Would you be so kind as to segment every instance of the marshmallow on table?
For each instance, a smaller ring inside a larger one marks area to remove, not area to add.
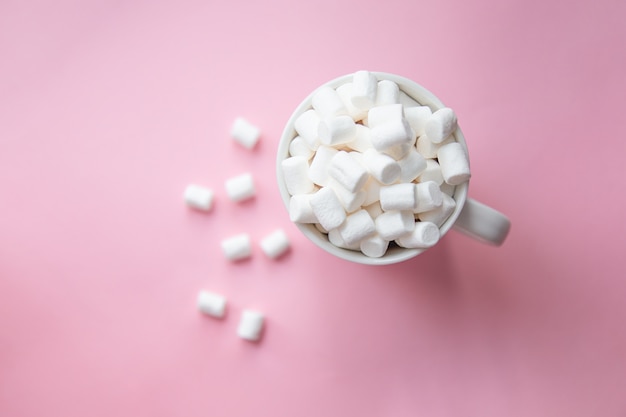
[[[350,192],[355,192],[362,188],[368,179],[369,175],[366,169],[350,154],[344,151],[339,151],[333,156],[328,169],[328,175],[335,180]]]
[[[294,127],[299,136],[304,140],[311,149],[315,151],[319,147],[320,143],[318,136],[318,130],[320,121],[320,117],[316,111],[311,108],[298,116],[294,122]]]
[[[331,161],[333,158],[339,151],[332,147],[324,146],[320,146],[312,159],[309,169],[309,178],[316,184],[320,186],[325,186],[329,180],[329,176],[328,172]]]
[[[314,194],[297,194],[291,196],[289,206],[289,213],[291,221],[297,223],[315,223],[318,221],[316,217],[310,204],[310,200]]]
[[[349,82],[338,87],[336,90],[343,102],[346,107],[349,116],[355,121],[359,121],[367,116],[367,109],[359,108],[355,106],[352,102],[353,90],[353,83]]]
[[[302,156],[294,156],[286,159],[282,160],[281,165],[283,176],[287,190],[291,195],[312,193],[315,189],[315,185],[309,177],[309,167],[308,160]]]
[[[435,223],[418,221],[419,222],[415,222],[415,227],[412,232],[406,234],[396,239],[395,242],[400,246],[406,248],[428,248],[434,246],[438,241],[440,237],[440,230]]]
[[[412,146],[406,156],[398,160],[397,162],[400,167],[401,171],[399,180],[402,182],[411,182],[417,178],[426,168],[427,164],[425,158],[414,148]]]
[[[452,142],[439,148],[438,153],[437,153],[442,175],[446,183],[453,185],[459,185],[469,180],[471,175],[469,166],[469,162],[466,151],[460,143],[456,142]]]
[[[364,255],[375,258],[382,257],[386,252],[388,248],[389,242],[378,235],[375,234],[362,240],[360,244],[359,248]]]
[[[346,144],[347,147],[355,151],[360,152],[364,152],[368,149],[374,148],[371,141],[371,135],[369,127],[365,126],[361,124],[356,124],[356,127],[354,139]]]
[[[401,174],[401,167],[392,157],[380,153],[373,149],[368,149],[363,154],[363,160],[368,172],[381,183],[387,185],[391,184],[399,178]]]
[[[378,82],[377,89],[376,102],[376,106],[380,106],[392,104],[399,104],[399,89],[398,85],[394,82],[390,80],[382,80]]]
[[[425,182],[432,181],[439,185],[441,185],[444,181],[440,165],[436,160],[432,159],[426,159],[426,167],[419,176],[418,179],[421,182]]]
[[[217,318],[221,318],[224,316],[226,305],[226,299],[224,296],[211,292],[206,291],[202,290],[198,295],[197,300],[197,308],[202,312],[206,314]]]
[[[343,115],[321,120],[318,127],[318,135],[321,143],[328,146],[334,146],[350,142],[355,139],[356,133],[356,125],[351,116],[344,115]]]
[[[456,203],[454,199],[447,194],[443,193],[442,196],[442,204],[434,209],[417,214],[417,218],[421,221],[426,222],[430,222],[435,224],[439,227],[441,227],[453,212],[456,207]]]
[[[257,341],[260,339],[264,325],[264,315],[260,312],[254,310],[244,309],[242,313],[237,330],[238,336],[249,341]]]
[[[404,119],[393,120],[371,127],[371,140],[375,149],[379,151],[383,151],[397,145],[406,144],[410,144],[415,136],[408,122]]]
[[[314,92],[311,100],[313,109],[318,113],[321,119],[325,119],[343,115],[348,115],[348,111],[341,98],[334,88],[327,86],[322,86]]]
[[[415,226],[415,220],[413,212],[408,210],[402,211],[393,210],[384,212],[378,216],[375,220],[376,231],[380,237],[389,241],[392,241],[407,233],[411,232]]]
[[[250,173],[245,173],[226,180],[225,185],[226,190],[228,195],[231,200],[237,202],[245,200],[254,196],[255,194],[255,189],[253,177]]]
[[[347,190],[341,185],[336,181],[331,179],[331,180],[327,186],[333,190],[337,196],[341,204],[347,213],[351,213],[355,211],[361,207],[367,195],[366,191],[363,189],[361,189],[356,192],[351,192]]]
[[[401,183],[388,186],[384,186],[380,188],[380,202],[381,206],[384,211],[395,210],[414,210],[417,205],[417,195],[416,188],[414,183]]]
[[[450,136],[442,142],[437,144],[432,142],[426,135],[422,135],[417,138],[417,141],[415,145],[418,152],[425,158],[436,158],[438,149],[445,144],[452,142],[454,140],[453,136]]]
[[[323,187],[314,194],[313,194],[310,200],[310,204],[318,221],[325,229],[329,231],[338,227],[345,221],[346,217],[345,211],[335,193],[330,187]]]
[[[369,109],[375,105],[378,86],[378,81],[375,75],[367,71],[358,71],[354,73],[352,83],[352,95],[351,100],[354,106],[360,109]]]
[[[346,220],[337,229],[344,242],[348,245],[356,245],[364,238],[376,232],[376,227],[374,222],[366,210],[361,209],[347,216]]]
[[[232,261],[235,261],[247,258],[251,256],[251,241],[249,235],[245,233],[235,235],[225,239],[221,242],[222,249],[226,258]]]
[[[298,136],[292,140],[289,145],[289,156],[300,156],[304,157],[309,161],[315,152],[309,146],[305,140],[302,137]]]
[[[457,127],[457,117],[452,109],[445,107],[434,112],[429,118],[425,125],[424,132],[433,143],[440,143],[453,133]]]
[[[431,109],[427,106],[419,106],[406,108],[404,110],[405,117],[409,123],[409,124],[417,136],[423,136],[425,133],[425,127],[426,123],[432,115]]]
[[[211,209],[214,195],[214,193],[211,189],[200,186],[195,184],[191,184],[186,187],[184,194],[184,199],[187,205],[200,210],[207,211]]]
[[[417,204],[413,211],[414,213],[418,213],[431,210],[442,205],[443,199],[443,195],[437,183],[433,181],[428,181],[424,182],[421,182],[415,185],[417,196]]]
[[[284,253],[288,250],[290,246],[290,242],[285,232],[281,229],[278,229],[273,232],[262,239],[260,243],[261,248],[265,254],[269,257],[273,259],[278,257]]]
[[[234,122],[231,128],[231,136],[239,143],[248,149],[252,149],[258,141],[260,134],[260,129],[241,117],[237,117]]]

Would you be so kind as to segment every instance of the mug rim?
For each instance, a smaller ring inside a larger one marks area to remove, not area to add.
[[[342,259],[357,263],[369,265],[387,265],[402,262],[413,258],[430,248],[423,249],[394,247],[389,249],[381,258],[369,257],[359,251],[351,250],[338,247],[331,243],[326,235],[320,232],[313,224],[293,222],[306,237],[323,250]],[[296,119],[299,115],[312,108],[312,97],[320,88],[328,86],[336,88],[352,80],[354,73],[340,76],[325,83],[316,88],[300,102],[286,123],[279,141],[276,157],[276,177],[281,197],[285,206],[289,211],[289,203],[291,196],[287,190],[283,176],[281,162],[289,156],[289,144],[297,135],[294,125]],[[429,106],[433,112],[445,106],[442,101],[431,92],[413,80],[392,73],[371,71],[376,77],[378,81],[387,80],[395,82],[403,92],[421,105]],[[449,231],[458,218],[467,198],[469,181],[456,186],[453,197],[456,203],[455,209],[440,228],[440,240]],[[466,141],[459,125],[453,134],[456,141],[460,143],[467,153]]]

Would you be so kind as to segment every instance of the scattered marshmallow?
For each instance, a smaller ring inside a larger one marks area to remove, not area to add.
[[[466,151],[460,143],[456,142],[452,142],[443,146],[439,149],[437,154],[443,177],[446,183],[453,185],[459,185],[469,180],[471,175],[470,173],[469,162]]]
[[[361,189],[369,178],[369,175],[367,171],[350,153],[343,151],[339,151],[333,156],[328,169],[328,175],[335,180],[349,191],[351,192],[355,192]]]
[[[369,109],[375,105],[378,86],[378,81],[375,75],[367,71],[357,71],[353,76],[352,96],[351,100],[354,106],[360,109]]]
[[[317,191],[310,199],[310,204],[318,221],[325,229],[329,231],[338,227],[346,220],[346,214],[334,191],[331,188],[325,187]]]
[[[395,210],[414,210],[417,205],[417,194],[415,184],[411,183],[401,183],[388,186],[384,186],[380,188],[380,202],[381,206],[384,211]]]
[[[191,184],[186,187],[184,194],[184,199],[187,205],[196,209],[205,211],[209,211],[212,206],[214,195],[214,191],[208,188],[193,184]]]
[[[235,261],[247,258],[251,256],[251,241],[249,235],[245,233],[241,233],[243,234],[238,234],[225,239],[221,243],[222,249],[226,258],[232,261]]]
[[[440,232],[439,228],[436,224],[429,222],[424,222],[420,221],[415,223],[415,227],[412,232],[404,235],[395,240],[398,245],[405,248],[420,248],[425,249],[434,246],[438,241],[440,237]]]
[[[241,117],[237,117],[234,122],[231,128],[231,135],[235,140],[246,148],[251,149],[255,146],[259,139],[260,135],[260,129]]]
[[[312,94],[312,106],[319,115],[321,119],[326,119],[344,115],[348,115],[348,111],[341,98],[334,88],[327,86],[322,86]]]
[[[197,309],[206,314],[217,318],[221,318],[224,316],[226,307],[226,298],[222,295],[211,292],[206,291],[202,290],[198,295],[197,300]]]
[[[319,124],[318,129],[318,134],[321,144],[329,146],[334,146],[350,142],[355,139],[356,133],[356,125],[352,117],[345,115],[338,116],[322,120]]]
[[[225,185],[226,191],[228,196],[232,201],[239,202],[251,198],[256,194],[253,177],[250,173],[245,173],[226,180]]]
[[[291,195],[312,193],[315,189],[315,185],[309,177],[309,167],[308,160],[302,156],[294,156],[283,160],[282,159],[281,166],[286,187],[288,191]]]
[[[313,194],[296,194],[291,196],[289,205],[289,209],[290,221],[298,223],[317,223],[317,218],[314,213],[310,203],[310,199],[312,198]]]
[[[253,310],[245,309],[242,313],[237,330],[237,333],[239,337],[249,341],[257,341],[260,339],[264,325],[265,318],[261,312]]]
[[[359,244],[361,240],[376,232],[376,227],[374,222],[367,211],[363,209],[361,209],[347,216],[346,220],[337,229],[345,243],[350,246]]]
[[[288,250],[290,246],[290,242],[288,237],[282,229],[278,229],[273,232],[262,239],[260,243],[261,248],[265,254],[269,257],[273,259],[277,258]]]
[[[457,118],[453,110],[446,107],[438,110],[433,113],[426,123],[424,128],[424,132],[433,143],[440,143],[453,133],[457,127]]]

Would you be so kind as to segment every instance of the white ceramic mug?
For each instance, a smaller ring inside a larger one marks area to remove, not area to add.
[[[457,230],[483,242],[498,246],[503,243],[510,229],[510,220],[501,213],[467,196],[469,181],[455,187],[453,198],[456,202],[456,207],[454,211],[440,228],[441,238],[453,227]],[[313,224],[296,223],[297,227],[315,244],[330,253],[340,258],[359,263],[371,265],[382,265],[396,263],[410,259],[425,251],[425,249],[408,249],[391,245],[385,254],[378,258],[369,257],[357,251],[340,248],[330,243],[327,236],[319,231]],[[295,110],[289,119],[284,129],[278,146],[276,166],[277,180],[281,196],[286,207],[289,208],[290,195],[286,187],[282,172],[281,161],[289,157],[289,144],[297,135],[293,124],[299,115],[312,108],[311,101],[314,91],[305,98]],[[373,72],[379,80],[389,80],[395,82],[403,92],[420,104],[429,106],[433,112],[446,106],[433,94],[417,83],[411,80],[394,74],[379,72]],[[348,74],[337,78],[322,85],[336,88],[352,80],[353,74]],[[454,134],[456,141],[462,144],[467,152],[467,146],[461,129],[457,128]]]

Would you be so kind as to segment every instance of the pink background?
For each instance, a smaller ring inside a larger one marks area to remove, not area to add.
[[[0,8],[0,416],[6,416],[378,416],[626,416],[626,263],[624,99],[626,95],[626,3],[622,0],[560,2],[555,0],[406,1],[179,1],[2,1]],[[457,111],[472,157],[471,196],[508,214],[514,223],[508,241],[500,248],[485,246],[453,231],[419,258],[390,267],[367,267],[332,258],[302,237],[282,207],[274,177],[274,154],[283,125],[302,98],[324,81],[361,69],[392,72],[417,80]],[[278,262],[267,259],[256,244],[251,260],[232,265],[223,258],[218,242],[227,235],[247,231],[255,242],[278,226],[292,238],[293,250]],[[267,328],[261,343],[249,343],[235,336],[241,310],[252,307],[267,313]],[[256,177],[258,196],[240,205],[227,200],[222,181],[249,169]],[[182,203],[182,190],[193,181],[216,189],[215,209],[207,215],[190,210]],[[221,292],[230,300],[227,317],[220,321],[198,314],[194,304],[199,289]],[[229,138],[230,124],[241,114],[264,131],[258,147],[250,153]]]

